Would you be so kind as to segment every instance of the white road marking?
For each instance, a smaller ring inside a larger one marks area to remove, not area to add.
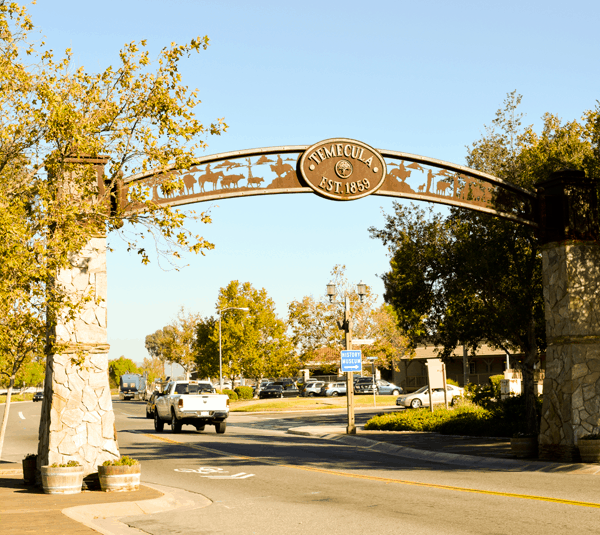
[[[253,474],[246,474],[244,471],[234,475],[222,475],[229,473],[221,468],[203,467],[199,467],[198,469],[188,468],[174,469],[174,471],[182,473],[196,473],[201,474],[201,478],[202,477],[213,479],[244,479],[255,476]],[[205,475],[207,474],[220,474],[218,475]]]
[[[20,411],[18,414],[20,418],[24,420],[25,419],[26,419],[22,412]]]
[[[203,477],[213,479],[244,479],[255,476],[253,475],[255,474],[247,474],[243,472],[230,476],[201,476]]]

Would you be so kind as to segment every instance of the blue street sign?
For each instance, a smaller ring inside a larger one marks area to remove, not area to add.
[[[341,372],[361,372],[362,368],[362,352],[359,350],[345,350],[341,352]]]

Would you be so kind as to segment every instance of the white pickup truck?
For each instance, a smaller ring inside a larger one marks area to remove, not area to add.
[[[156,408],[154,412],[154,427],[157,432],[162,432],[165,423],[170,423],[172,433],[180,433],[183,424],[193,425],[199,431],[203,431],[206,425],[214,425],[217,433],[225,433],[226,427],[226,419],[229,414],[229,399],[227,395],[218,395],[210,383],[198,381],[170,381],[162,394],[156,398]]]

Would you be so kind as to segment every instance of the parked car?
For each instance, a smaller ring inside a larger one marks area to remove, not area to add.
[[[151,419],[155,418],[154,417],[155,412],[156,408],[156,399],[160,394],[159,390],[155,390],[151,395],[147,402],[146,407],[146,418]]]
[[[354,394],[373,394],[373,377],[357,377],[354,382]]]
[[[346,395],[347,393],[346,382],[336,382],[334,383],[326,383],[321,389],[320,395],[323,395],[327,397],[335,397],[341,395]]]
[[[43,400],[43,392],[41,391],[39,391],[34,393],[33,398],[32,398],[34,402],[41,401]]]
[[[429,399],[428,386],[425,386],[410,394],[402,395],[396,399],[396,406],[401,406],[415,408],[429,406]],[[453,385],[447,385],[447,400],[449,404],[456,397],[461,397],[464,393],[464,389]],[[432,400],[433,404],[444,403],[444,388],[434,388],[432,391]]]
[[[282,385],[275,385],[271,383],[266,386],[260,390],[259,395],[259,399],[276,398],[284,398],[284,390]]]
[[[321,388],[325,385],[325,381],[312,381],[314,382],[307,383],[302,393],[302,395],[306,397],[310,397],[319,396],[321,391]]]
[[[405,393],[402,388],[387,381],[383,380],[378,380],[377,383],[378,394],[383,395],[397,395]]]

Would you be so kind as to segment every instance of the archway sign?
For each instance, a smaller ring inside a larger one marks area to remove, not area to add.
[[[285,146],[237,151],[199,158],[187,171],[153,171],[124,178],[117,196],[121,209],[129,213],[146,209],[130,200],[129,190],[148,195],[156,204],[176,206],[219,199],[272,194],[313,193],[334,201],[355,201],[371,194],[440,203],[483,212],[537,229],[542,245],[544,297],[547,339],[546,372],[539,444],[541,457],[549,459],[578,460],[578,439],[586,433],[600,433],[600,252],[596,184],[578,171],[564,171],[553,174],[548,181],[536,184],[536,193],[507,183],[494,176],[437,159],[388,150],[378,150],[360,141],[335,137],[309,146]],[[38,450],[38,465],[79,461],[92,482],[99,463],[119,457],[108,378],[106,236],[99,232],[57,275],[57,282],[76,297],[95,295],[79,314],[55,326],[55,338],[67,344],[68,351],[48,357]],[[107,158],[74,157],[71,162],[97,167],[98,187],[103,188],[103,170]],[[161,187],[165,173],[176,173],[181,179],[181,189],[167,196]],[[75,353],[86,357],[83,367],[73,362],[70,356]]]
[[[156,204],[174,206],[213,200],[257,195],[311,193],[336,201],[353,201],[372,194],[384,196],[434,202],[484,212],[537,228],[534,212],[536,194],[488,174],[456,164],[422,156],[389,150],[377,150],[360,141],[343,138],[326,139],[311,146],[280,146],[223,153],[200,158],[188,170],[175,172],[182,178],[181,190],[166,196],[160,187],[165,172],[151,171],[126,178],[120,195],[123,208],[127,211],[135,211],[143,208],[128,202],[128,188],[139,186],[148,188],[148,193]]]

